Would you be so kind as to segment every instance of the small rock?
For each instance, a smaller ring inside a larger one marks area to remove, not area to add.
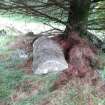
[[[24,49],[17,49],[16,51],[11,54],[11,57],[12,61],[16,62],[17,61],[23,62],[28,59],[28,55],[25,50],[24,52]]]

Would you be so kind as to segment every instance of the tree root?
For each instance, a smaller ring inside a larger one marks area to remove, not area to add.
[[[59,36],[52,38],[60,44],[63,49],[65,57],[66,61],[67,59],[68,65],[68,69],[63,71],[59,76],[59,79],[55,81],[54,86],[53,84],[52,90],[54,90],[60,87],[61,86],[66,84],[70,79],[70,78],[75,77],[83,78],[88,72],[92,72],[91,71],[96,69],[95,67],[98,63],[98,59],[96,55],[97,49],[94,48],[90,46],[87,40],[83,38],[80,37],[79,34],[75,32],[71,32],[68,38],[66,39],[62,38],[64,37]]]

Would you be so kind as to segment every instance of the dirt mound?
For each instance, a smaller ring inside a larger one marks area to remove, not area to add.
[[[11,49],[15,49],[13,50],[18,49],[23,49],[27,51],[28,52],[32,50],[32,44],[31,44],[33,40],[33,37],[25,36],[17,36],[16,40],[9,44],[11,45],[8,45],[8,48]]]
[[[86,74],[87,73],[91,71],[97,69],[95,68],[98,62],[98,59],[96,55],[97,49],[93,46],[90,45],[86,39],[80,37],[78,33],[75,32],[71,32],[68,38],[66,40],[64,37],[60,36],[53,37],[52,39],[59,43],[64,50],[65,59],[66,59],[69,65],[69,68],[62,73],[61,73],[59,81],[64,81],[62,82],[68,81],[71,76],[84,77]],[[34,37],[31,37],[27,36],[29,37],[24,36],[26,37],[21,36],[23,37],[18,37],[14,44],[11,44],[11,48],[20,48],[24,49],[28,52],[32,52],[32,43],[31,45],[33,38]],[[30,58],[22,65],[18,65],[18,67],[20,67],[24,69],[26,73],[32,73],[32,57]]]
[[[22,64],[17,65],[17,68],[19,68],[23,70],[26,74],[32,74],[32,58],[30,58],[27,60]]]
[[[66,39],[59,37],[59,36],[54,39],[56,41],[59,43],[60,43],[61,47],[63,47],[65,56],[67,61],[68,61],[69,66],[67,70],[64,71],[64,72],[60,74],[59,79],[60,80],[55,81],[55,83],[53,87],[54,88],[56,88],[63,84],[67,83],[72,77],[81,77],[79,78],[85,77],[85,75],[89,73],[91,74],[92,71],[96,70],[95,66],[96,67],[98,63],[98,59],[96,55],[97,49],[95,47],[91,47],[87,40],[83,38],[80,37],[78,33],[75,32],[71,32],[68,38]]]
[[[16,65],[17,68],[21,68],[24,72],[28,74],[32,74],[32,53],[33,47],[32,46],[32,42],[34,38],[35,37],[27,36],[17,36],[14,42],[11,42],[9,46],[8,44],[8,48],[14,50],[19,49],[24,50],[27,55],[28,55],[28,59],[27,59],[21,64]]]

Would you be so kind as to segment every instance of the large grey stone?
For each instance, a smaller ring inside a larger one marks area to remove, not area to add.
[[[33,43],[33,73],[36,74],[47,74],[49,72],[58,72],[63,71],[63,70],[68,68],[68,65],[64,57],[64,55],[61,47],[54,41],[46,36],[43,36],[39,38]]]

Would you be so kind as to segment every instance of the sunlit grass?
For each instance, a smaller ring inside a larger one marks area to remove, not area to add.
[[[24,97],[24,98],[18,101],[16,101],[16,105],[25,105],[30,103],[30,105],[33,105],[33,102],[36,103],[40,101],[42,99],[47,95],[50,93],[49,90],[49,89],[52,85],[54,80],[58,79],[56,77],[58,76],[55,74],[49,74],[44,76],[30,75],[25,74],[21,69],[18,69],[14,67],[15,68],[11,68],[5,67],[6,61],[4,64],[0,64],[0,101],[7,101],[7,103],[9,99],[10,103],[13,101],[10,101],[10,98],[12,94],[16,87],[17,86],[19,85],[20,87],[20,88],[23,88],[24,87],[24,88],[26,92],[31,91],[30,89],[32,88],[28,87],[27,88],[28,84],[26,86],[24,83],[26,81],[32,81],[36,82],[38,81],[42,81],[42,85],[40,90],[35,96],[33,93],[33,96],[30,96],[27,98]],[[25,85],[22,87],[19,84],[23,84]],[[10,105],[12,105],[11,103]]]
[[[10,57],[13,51],[8,49],[6,46],[10,43],[15,40],[15,37],[13,36],[3,36],[5,37],[1,37],[0,42],[0,56],[3,56],[0,59],[0,102],[4,102],[9,105],[26,105],[28,104],[33,105],[33,103],[37,103],[47,95],[50,94],[49,89],[52,85],[54,80],[58,79],[56,74],[50,74],[41,76],[37,75],[32,75],[34,74],[29,75],[24,72],[23,71],[23,70],[19,68],[18,69],[16,65],[20,63],[20,62],[17,61],[13,62]],[[25,84],[26,81],[33,81],[34,83],[33,85],[39,81],[42,81],[42,85],[40,89],[37,94],[34,94],[30,96],[26,97],[24,97],[20,99],[15,102],[16,101],[13,101],[11,97],[15,94],[19,94],[21,95],[17,97],[20,97],[24,92],[26,93],[32,91],[30,86],[29,84]],[[19,87],[23,90],[20,93],[16,92],[16,88],[17,86],[21,86]]]
[[[7,45],[11,42],[15,40],[15,36],[12,36],[8,35],[10,36],[6,35],[4,36],[0,36],[0,49],[2,50],[3,47],[7,47],[5,46]]]
[[[0,29],[3,28],[1,29],[11,28],[16,29],[14,30],[20,32],[24,34],[28,32],[32,32],[31,31],[35,33],[36,34],[46,31],[52,29],[52,26],[51,28],[50,25],[51,25],[55,27],[56,28],[60,29],[64,29],[66,27],[64,26],[63,25],[51,22],[49,23],[48,21],[49,26],[44,23],[39,21],[41,20],[39,19],[38,18],[33,20],[34,19],[27,19],[26,17],[24,18],[19,19],[21,20],[17,19],[13,19],[13,17],[9,18],[10,17],[5,18],[7,17],[2,17],[1,15],[0,20],[1,20],[0,25]]]

